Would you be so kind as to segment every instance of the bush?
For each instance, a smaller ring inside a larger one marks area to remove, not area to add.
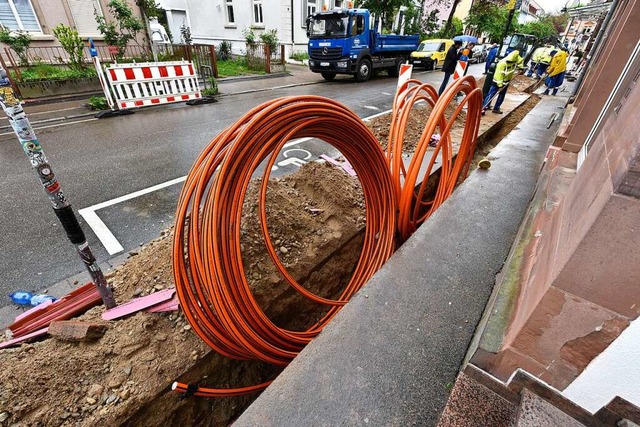
[[[105,110],[110,109],[110,108],[105,97],[101,97],[93,96],[89,99],[89,101],[87,105],[91,110]]]
[[[217,94],[218,92],[218,86],[216,81],[214,77],[210,77],[208,82],[210,86],[205,89],[201,91],[202,95],[207,96],[212,96]]]
[[[69,65],[71,69],[80,70],[84,69],[84,53],[83,55],[84,45],[82,39],[78,36],[78,31],[63,24],[60,24],[53,28],[54,35],[60,43],[69,56]]]
[[[5,43],[15,51],[20,60],[20,65],[27,66],[29,63],[27,55],[27,51],[31,42],[31,37],[28,33],[21,31],[16,31],[14,32],[4,27],[0,27],[0,42]]]
[[[309,59],[309,56],[307,52],[303,51],[295,51],[297,52],[293,52],[290,56],[290,60],[291,59],[298,61],[301,61]]]
[[[227,60],[231,59],[232,55],[232,43],[229,41],[222,41],[219,45],[216,54],[218,60]]]
[[[276,52],[278,46],[279,40],[277,34],[277,29],[271,29],[273,30],[268,30],[260,34],[260,39],[264,44],[269,46],[270,51],[272,54]]]
[[[257,37],[253,30],[250,28],[245,28],[243,31],[243,35],[245,38],[246,44],[250,47],[252,47],[256,45],[257,41]]]

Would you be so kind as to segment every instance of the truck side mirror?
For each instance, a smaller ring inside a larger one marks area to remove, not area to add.
[[[306,25],[306,36],[309,37],[310,35],[310,26],[311,16],[307,16],[306,21],[305,19]]]

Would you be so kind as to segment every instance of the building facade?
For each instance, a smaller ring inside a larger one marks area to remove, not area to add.
[[[167,22],[172,34],[174,43],[180,43],[180,27],[184,25],[189,26],[194,43],[217,44],[224,40],[231,42],[233,52],[240,55],[245,49],[245,31],[252,30],[257,36],[265,31],[276,30],[280,43],[284,44],[287,58],[294,51],[306,52],[308,40],[306,33],[306,20],[309,15],[322,10],[323,6],[329,8],[348,6],[345,0],[217,0],[213,1],[193,0],[160,0],[159,4],[165,10]]]
[[[0,0],[0,24],[8,29],[28,32],[32,38],[32,46],[36,47],[55,46],[60,46],[53,34],[53,28],[60,24],[64,24],[78,30],[79,35],[84,39],[91,37],[99,43],[102,39],[95,19],[94,12],[111,19],[107,6],[109,0]],[[140,16],[139,8],[135,4],[135,0],[127,0],[136,15]],[[142,36],[140,36],[138,42],[142,43]]]

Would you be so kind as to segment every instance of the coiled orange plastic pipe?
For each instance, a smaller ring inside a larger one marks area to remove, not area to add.
[[[177,293],[184,313],[195,332],[210,346],[223,355],[238,359],[258,359],[278,365],[286,365],[314,338],[339,310],[389,258],[394,248],[396,205],[391,178],[383,152],[377,140],[357,115],[341,104],[326,98],[310,96],[275,99],[255,108],[215,138],[198,158],[187,177],[179,199],[172,253],[173,270]],[[330,300],[311,293],[291,277],[279,260],[268,234],[265,204],[269,175],[278,153],[288,140],[305,137],[319,138],[336,147],[352,165],[361,183],[366,209],[366,229],[361,255],[350,281],[337,300]],[[254,299],[245,276],[240,247],[240,229],[243,201],[253,173],[263,160],[267,160],[259,201],[260,223],[267,252],[287,283],[311,300],[332,306],[326,315],[307,331],[297,332],[278,327],[269,320]],[[230,390],[199,388],[191,391],[202,396],[230,396],[260,390],[270,383]],[[173,387],[178,391],[188,392],[188,385],[176,383]]]
[[[386,157],[375,137],[358,116],[340,103],[322,97],[306,96],[276,99],[254,108],[212,140],[196,161],[188,175],[179,199],[172,252],[173,275],[181,306],[194,331],[210,346],[223,355],[240,360],[256,359],[279,365],[286,365],[313,339],[341,308],[389,258],[394,249],[394,234],[397,230],[404,240],[450,195],[459,179],[465,176],[474,152],[479,125],[482,97],[473,78],[466,77],[453,83],[439,99],[433,86],[415,81],[396,93]],[[310,292],[291,277],[280,261],[269,236],[266,220],[266,190],[271,170],[277,155],[287,141],[304,137],[318,138],[336,147],[353,166],[361,183],[366,205],[366,228],[362,253],[350,281],[337,300],[326,299]],[[240,247],[240,229],[243,201],[253,173],[263,160],[267,160],[258,201],[261,232],[268,254],[286,282],[307,298],[332,307],[326,315],[307,331],[297,332],[278,327],[269,320],[254,299],[245,276]],[[419,101],[428,102],[433,108],[411,162],[406,170],[402,162],[402,145],[410,110]],[[426,177],[430,175],[437,157],[442,159],[441,175],[434,200],[424,202],[425,182],[415,191],[421,165],[437,127],[440,131],[441,138],[429,161]],[[271,382],[234,389],[217,389],[194,386],[175,382],[173,387],[175,391],[203,396],[235,396],[262,390]],[[457,116],[466,105],[467,111],[465,128],[457,158],[454,163],[450,130]],[[451,117],[445,117],[446,108],[459,91],[466,95]]]

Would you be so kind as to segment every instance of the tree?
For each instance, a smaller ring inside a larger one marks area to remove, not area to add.
[[[124,55],[127,44],[132,40],[135,40],[138,33],[144,29],[144,25],[142,21],[134,15],[132,10],[125,0],[111,0],[107,5],[108,8],[115,21],[107,21],[105,17],[99,14],[94,9],[94,15],[97,22],[99,31],[104,37],[105,42],[109,45],[116,46],[118,49],[116,56],[120,60]]]
[[[568,13],[565,12],[557,15],[553,15],[550,17],[553,23],[555,29],[558,34],[563,33],[565,30],[570,18]]]
[[[402,5],[408,8],[415,6],[412,0],[363,0],[362,2],[358,2],[358,7],[365,8],[381,20],[383,29],[390,30],[393,24],[394,18]]]
[[[84,44],[82,40],[79,36],[78,31],[60,23],[59,25],[53,28],[54,35],[60,43],[69,56],[69,68],[79,71],[84,70]]]
[[[473,4],[465,21],[465,25],[472,28],[480,34],[484,33],[488,34],[491,41],[499,42],[503,35],[506,25],[509,12],[506,7],[502,7],[490,1],[478,1]],[[514,15],[513,22],[517,22],[517,16]]]
[[[521,33],[526,34],[534,35],[539,40],[548,40],[557,38],[558,33],[550,16],[543,16],[536,20],[527,22],[517,27],[517,31]]]

